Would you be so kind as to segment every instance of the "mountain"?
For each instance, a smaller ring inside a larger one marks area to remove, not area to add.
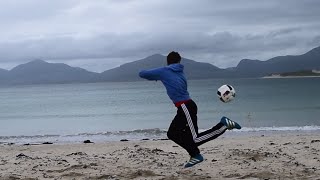
[[[8,84],[39,84],[64,83],[87,82],[97,81],[97,73],[90,72],[84,69],[80,68],[72,67],[62,63],[50,63],[40,60],[36,60],[28,63],[19,65],[9,71],[8,79],[9,79]]]
[[[1,77],[7,74],[8,72],[8,70],[2,69],[0,67],[0,77]]]
[[[142,80],[138,75],[139,72],[144,69],[148,69],[166,66],[166,56],[158,54],[154,55],[150,56],[143,59],[128,63],[124,64],[119,67],[109,70],[105,71],[101,73],[101,77],[102,81],[133,81]],[[181,62],[185,67],[185,71],[186,75],[189,79],[199,79],[210,78],[220,73],[225,71],[211,64],[198,62],[183,58]]]
[[[158,54],[155,54],[144,59],[124,64],[116,68],[111,69],[105,71],[100,74],[100,77],[102,81],[133,81],[140,80],[140,79],[138,75],[139,71],[146,68],[147,69],[164,66],[165,62],[162,55]]]
[[[6,81],[7,81],[8,72],[10,71],[4,69],[0,69],[0,83],[2,83]]]
[[[207,63],[198,62],[188,59],[182,58],[181,63],[185,65],[185,72],[188,79],[197,79],[220,78],[237,78],[260,77],[266,76],[275,73],[281,73],[298,71],[305,70],[320,69],[320,47],[317,47],[306,53],[302,55],[292,56],[293,55],[275,57],[265,61],[245,59],[241,60],[237,66],[224,69],[221,69],[211,64]],[[165,66],[166,60],[166,56],[155,54],[144,59],[121,65],[121,66],[110,70],[104,71],[101,75],[102,81],[133,81],[142,80],[138,76],[138,72],[143,69],[147,69]]]
[[[17,66],[10,71],[2,69],[0,69],[0,85],[25,84],[41,84],[64,83],[82,83],[99,82],[134,81],[143,80],[137,75],[141,70],[166,66],[166,56],[155,54],[143,59],[124,64],[118,67],[99,73],[91,72],[81,68],[72,67],[62,63],[50,63],[40,60],[36,60],[23,64]],[[181,62],[185,67],[185,72],[188,79],[228,78],[263,77],[272,74],[277,74],[307,70],[320,70],[320,46],[304,54],[295,56],[280,56],[272,58],[266,61],[245,59],[241,60],[237,66],[224,69],[221,69],[211,64],[207,63],[198,62],[189,59],[183,58]]]
[[[245,59],[241,60],[235,69],[237,77],[260,77],[272,74],[290,72],[305,70],[320,69],[320,47],[317,47],[304,54],[295,56],[290,55],[286,56],[280,56],[272,58],[266,61],[253,60]]]
[[[2,74],[3,73],[7,73],[8,71],[9,70],[1,69],[0,67],[0,73]]]

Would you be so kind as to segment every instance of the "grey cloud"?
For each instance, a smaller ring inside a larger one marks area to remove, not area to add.
[[[297,36],[297,34],[287,35],[282,38],[279,32],[277,36],[270,36],[269,34],[252,36],[247,35],[243,36],[233,34],[229,32],[219,32],[212,35],[189,33],[180,33],[169,35],[163,34],[159,34],[152,36],[145,34],[118,35],[108,34],[101,35],[90,39],[78,39],[71,37],[57,37],[49,39],[41,39],[10,44],[0,44],[0,59],[10,61],[16,61],[38,59],[49,59],[53,60],[66,59],[98,59],[104,58],[110,60],[120,58],[127,58],[142,57],[156,53],[160,53],[165,54],[172,50],[180,51],[195,58],[196,60],[204,54],[211,58],[206,58],[201,60],[213,63],[219,66],[235,65],[235,62],[254,54],[256,55],[255,58],[262,59],[268,58],[268,56],[260,55],[266,52],[272,52],[269,58],[273,56],[275,51],[279,51],[294,47],[305,46],[311,39]],[[298,46],[296,42],[301,43]]]
[[[0,5],[1,9],[0,14],[0,20],[2,23],[5,22],[17,23],[26,21],[30,21],[42,19],[45,19],[52,16],[55,16],[60,13],[63,9],[72,7],[71,6],[73,1],[69,0],[68,1],[60,0],[50,1],[52,0],[31,0],[25,1],[15,0],[12,0],[8,1],[0,1]]]
[[[320,35],[318,35],[316,36],[309,41],[308,45],[311,46],[319,46],[320,44]]]
[[[162,0],[154,1],[139,1],[135,0],[117,1],[45,1],[34,0],[22,2],[16,6],[5,1],[0,1],[0,20],[5,28],[0,30],[0,68],[36,59],[42,59],[54,62],[64,62],[72,65],[99,71],[117,66],[123,63],[143,58],[149,55],[157,53],[166,54],[172,50],[180,51],[184,57],[214,64],[220,67],[226,67],[235,66],[242,58],[249,58],[265,60],[279,55],[298,54],[320,45],[319,33],[320,23],[318,19],[320,13],[318,9],[320,1],[312,0],[257,1],[253,0],[235,1],[219,1],[207,0],[195,2],[191,0],[171,1]]]

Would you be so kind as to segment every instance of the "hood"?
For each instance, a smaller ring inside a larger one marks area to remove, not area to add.
[[[178,63],[174,64],[171,64],[166,67],[170,69],[173,71],[178,72],[182,72],[184,68],[184,66],[182,64]]]

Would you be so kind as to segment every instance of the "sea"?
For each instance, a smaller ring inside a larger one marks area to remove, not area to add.
[[[160,81],[142,81],[138,82],[118,82],[75,84],[27,85],[0,87],[0,144],[11,144],[42,143],[46,142],[62,144],[67,143],[82,143],[85,139],[94,142],[102,142],[126,140],[135,141],[150,139],[154,140],[165,139],[167,130],[176,112],[176,108],[167,95],[165,89]],[[227,79],[188,80],[188,89],[191,96],[198,106],[198,125],[201,132],[217,124],[223,115],[243,125],[241,130],[228,131],[222,136],[237,136],[241,135],[287,133],[297,132],[302,133],[320,133],[320,78],[309,78]],[[230,84],[236,89],[236,97],[232,102],[226,103],[221,102],[217,96],[217,89],[224,84]]]

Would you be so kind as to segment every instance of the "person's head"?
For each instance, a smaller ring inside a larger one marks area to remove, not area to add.
[[[173,51],[171,52],[167,55],[167,65],[178,63],[180,63],[181,59],[181,57],[178,52]]]

